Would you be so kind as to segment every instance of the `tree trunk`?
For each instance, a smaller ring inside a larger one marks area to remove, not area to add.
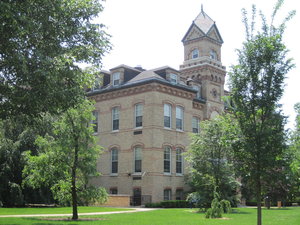
[[[75,152],[74,155],[74,162],[72,168],[72,185],[71,189],[72,193],[72,205],[73,211],[72,220],[77,220],[78,218],[77,202],[77,198],[76,181],[76,172],[78,161],[78,148],[79,150],[78,142],[78,138],[76,138]]]
[[[262,225],[262,215],[261,200],[261,183],[260,176],[258,176],[257,181],[256,193],[257,209],[257,225]]]

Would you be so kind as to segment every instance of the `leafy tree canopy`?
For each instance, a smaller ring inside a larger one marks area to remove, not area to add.
[[[233,205],[237,205],[237,189],[239,185],[236,179],[232,155],[231,146],[238,143],[238,126],[233,126],[235,123],[229,115],[218,117],[212,120],[202,121],[200,124],[200,133],[192,135],[192,142],[188,154],[188,159],[191,165],[190,183],[194,190],[200,194],[200,206],[204,207],[208,207],[214,197],[214,192],[217,191],[222,199],[229,200]]]
[[[251,23],[249,24],[246,10],[243,10],[243,20],[246,30],[246,40],[243,44],[242,48],[238,51],[238,65],[231,67],[230,77],[231,97],[233,104],[232,111],[239,122],[244,141],[242,150],[235,149],[236,160],[243,163],[255,188],[256,198],[258,205],[258,215],[257,224],[261,225],[262,178],[273,168],[277,160],[282,157],[284,150],[285,135],[284,134],[284,120],[280,112],[278,102],[283,95],[285,74],[294,66],[291,59],[287,58],[287,49],[282,40],[286,24],[294,15],[295,11],[290,12],[283,22],[278,26],[273,25],[277,13],[283,3],[283,0],[278,0],[273,10],[270,25],[261,11],[261,29],[256,30],[256,9],[253,5]]]
[[[1,0],[0,5],[0,99],[0,119],[19,114],[34,115],[44,112],[56,113],[61,110],[65,110],[77,104],[84,95],[83,89],[85,85],[89,85],[93,80],[93,76],[79,67],[79,62],[95,67],[98,72],[101,65],[101,59],[104,53],[110,48],[107,35],[103,29],[103,25],[93,23],[93,19],[102,11],[103,7],[98,0],[25,0],[20,1],[10,0]]]
[[[42,184],[51,186],[51,190],[55,199],[64,204],[72,203],[73,207],[73,219],[78,219],[77,208],[77,203],[84,204],[88,202],[96,201],[100,202],[106,200],[106,193],[104,189],[94,187],[89,184],[89,179],[99,175],[97,171],[97,160],[100,155],[100,148],[96,143],[96,137],[93,135],[94,131],[89,122],[93,119],[92,112],[94,108],[93,103],[86,101],[81,104],[68,110],[62,115],[58,119],[54,124],[53,136],[48,135],[45,137],[38,137],[36,143],[39,148],[39,154],[36,156],[27,152],[26,156],[27,160],[27,164],[24,169],[25,183],[35,188],[40,187]]]

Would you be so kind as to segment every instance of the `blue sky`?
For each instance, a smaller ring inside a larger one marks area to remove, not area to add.
[[[245,34],[244,27],[241,21],[241,9],[246,8],[250,13],[252,4],[256,5],[258,10],[262,10],[268,19],[277,0],[225,0],[118,0],[107,0],[104,3],[104,11],[97,20],[106,25],[108,33],[112,35],[111,42],[113,45],[113,50],[103,58],[103,69],[107,70],[121,64],[125,64],[131,66],[141,65],[144,69],[150,69],[168,65],[178,70],[183,61],[183,46],[181,41],[192,22],[201,10],[201,4],[203,4],[204,11],[215,21],[218,28],[224,41],[222,48],[222,63],[229,70],[230,66],[236,63],[236,54],[235,49],[240,48],[242,43],[245,39]],[[300,2],[293,0],[286,0],[282,8],[278,14],[278,22],[282,21],[289,11],[296,9],[298,14],[287,25],[284,41],[289,51],[289,57],[294,58],[295,68],[287,74],[285,93],[281,101],[285,115],[289,116],[288,128],[292,128],[294,124],[295,116],[293,107],[295,103],[300,102],[300,90],[299,92],[300,76],[299,70],[300,64],[300,52],[299,37],[297,31],[300,26]]]

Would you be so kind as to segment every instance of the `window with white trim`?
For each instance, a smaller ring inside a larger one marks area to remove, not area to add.
[[[183,158],[182,154],[183,150],[181,148],[177,148],[176,151],[176,174],[183,174]]]
[[[143,104],[139,103],[135,105],[135,126],[136,128],[144,126],[143,125]]]
[[[192,59],[198,58],[199,56],[199,50],[198,49],[194,49],[192,52]]]
[[[170,74],[170,82],[173,84],[177,84],[178,82],[178,76],[175,74]]]
[[[183,107],[180,106],[176,106],[176,129],[179,130],[183,130]]]
[[[201,98],[201,86],[199,85],[195,85],[194,84],[193,89],[197,91],[196,96],[196,98]]]
[[[166,201],[167,200],[171,200],[171,189],[164,189],[164,200]]]
[[[164,127],[167,128],[171,128],[171,118],[172,106],[169,104],[164,104]]]
[[[165,146],[164,151],[164,173],[166,173],[170,174],[171,172],[171,147],[167,146]]]
[[[112,74],[113,82],[112,81],[113,86],[117,86],[120,85],[120,72],[116,72]]]
[[[94,118],[93,119],[91,122],[91,123],[93,127],[94,133],[97,133],[98,131],[98,126],[99,120],[98,122],[99,116],[99,115],[98,111],[93,111],[92,114]]]
[[[192,132],[195,133],[199,133],[200,129],[200,124],[199,126],[200,121],[198,117],[193,117],[192,120]]]
[[[210,53],[210,58],[216,60],[217,60],[217,54],[215,50],[211,50]]]
[[[114,131],[119,130],[119,107],[116,107],[112,108],[112,130]]]
[[[142,171],[142,151],[141,147],[135,147],[134,150],[134,172],[137,173],[141,173]]]
[[[117,174],[118,172],[118,149],[114,148],[111,151],[111,173],[113,174]]]

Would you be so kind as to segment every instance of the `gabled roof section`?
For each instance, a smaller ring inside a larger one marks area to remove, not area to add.
[[[127,82],[129,83],[133,83],[138,82],[143,80],[152,79],[150,78],[162,79],[163,81],[163,78],[159,76],[159,75],[154,72],[150,70],[146,71],[144,71],[139,74],[135,77],[129,81]]]
[[[222,37],[221,36],[215,23],[204,11],[202,5],[201,10],[201,11],[195,19],[190,27],[182,40],[183,43],[187,41],[199,38],[205,36],[217,41],[221,43],[223,43]]]

